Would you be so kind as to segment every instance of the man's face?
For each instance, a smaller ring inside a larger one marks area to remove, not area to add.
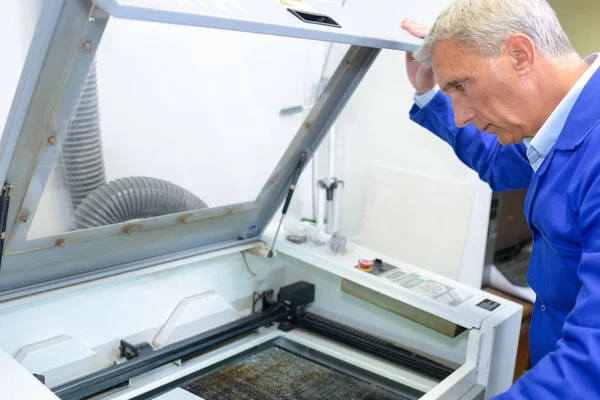
[[[463,127],[470,123],[477,127],[481,131],[496,135],[500,143],[504,145],[520,143],[526,136],[533,136],[527,129],[527,84],[512,70],[510,58],[503,55],[494,59],[480,56],[470,49],[469,45],[455,40],[441,42],[437,45],[433,54],[433,69],[441,89],[451,97],[455,118],[456,126]]]

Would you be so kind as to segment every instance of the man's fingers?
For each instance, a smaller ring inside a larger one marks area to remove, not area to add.
[[[410,28],[412,29],[407,29],[408,32],[415,36],[419,38],[424,38],[427,36],[428,30],[418,29],[414,29]]]
[[[424,38],[427,34],[429,30],[428,26],[425,24],[417,22],[414,22],[410,20],[406,19],[404,19],[401,24],[403,28],[415,36],[420,38]]]
[[[424,29],[428,29],[428,25],[420,22],[416,22],[409,20],[406,19],[402,21],[402,25],[405,26],[405,25],[408,26],[415,28]]]
[[[408,31],[415,36],[419,37],[420,38],[424,38],[427,36],[428,30],[426,29],[412,29]]]

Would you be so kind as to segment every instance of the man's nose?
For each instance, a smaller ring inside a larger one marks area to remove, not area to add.
[[[464,127],[468,124],[473,121],[476,116],[476,112],[471,108],[465,106],[459,102],[453,101],[453,108],[455,119],[455,124],[460,128]]]

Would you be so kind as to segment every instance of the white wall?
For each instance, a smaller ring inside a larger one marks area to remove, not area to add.
[[[305,61],[309,52],[320,52],[322,44],[287,38],[130,21],[110,20],[97,55],[104,148],[108,180],[138,175],[158,177],[178,184],[193,192],[213,207],[255,200],[300,126],[299,117],[281,118],[278,110],[290,104],[302,104],[309,90],[306,80]]]
[[[15,1],[5,1],[0,7],[0,52],[2,55],[2,62],[0,62],[0,128],[0,132],[2,132],[6,121],[16,88],[22,65],[22,60],[21,33],[19,19],[19,3]]]
[[[42,0],[20,0],[18,1],[3,1],[0,5],[0,52],[1,56],[0,69],[0,135],[2,134],[13,99],[35,25]]]

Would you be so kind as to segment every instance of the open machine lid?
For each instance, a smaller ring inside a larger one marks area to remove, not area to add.
[[[380,8],[343,7],[319,1],[275,0],[56,0],[45,2],[0,145],[0,177],[6,184],[2,195],[10,198],[0,272],[0,300],[54,288],[258,239],[282,202],[303,153],[310,158],[381,49],[415,50],[420,43],[400,28],[400,17]],[[343,49],[323,84],[321,70],[323,55],[330,42]],[[311,103],[306,113],[286,114],[286,106]],[[317,66],[307,67],[307,59]]]

